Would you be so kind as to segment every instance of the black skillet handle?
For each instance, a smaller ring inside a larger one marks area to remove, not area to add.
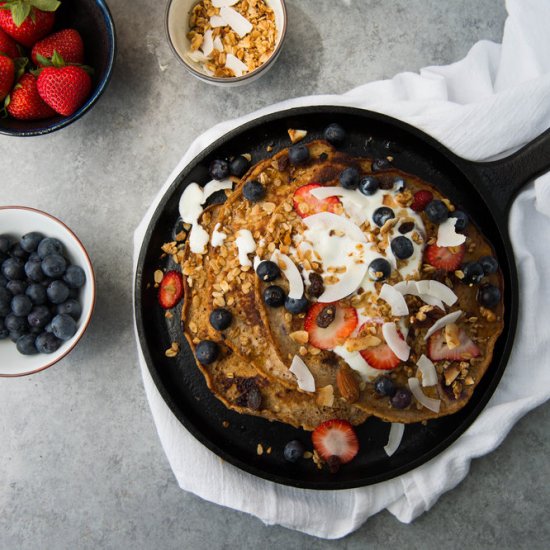
[[[524,184],[550,169],[550,128],[512,155],[492,162],[479,162],[463,161],[462,169],[470,175],[472,180],[477,181],[485,194],[489,196],[490,205],[495,205],[496,209],[505,222],[513,200]]]

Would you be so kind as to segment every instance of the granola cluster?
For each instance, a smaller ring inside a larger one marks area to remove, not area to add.
[[[231,77],[238,76],[227,64],[227,57],[230,53],[246,66],[246,71],[243,67],[243,73],[251,72],[259,67],[268,60],[275,48],[276,36],[275,16],[273,11],[264,0],[241,0],[231,7],[248,21],[252,26],[251,31],[241,37],[229,24],[222,26],[213,26],[212,17],[220,17],[220,8],[214,7],[211,0],[202,0],[192,8],[189,20],[189,31],[187,36],[190,41],[192,51],[197,52],[203,46],[206,31],[211,31],[214,46],[203,65],[206,70],[216,77]]]

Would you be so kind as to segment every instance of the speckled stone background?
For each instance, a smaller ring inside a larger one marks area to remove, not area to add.
[[[164,32],[165,2],[110,0],[118,34],[119,53],[112,82],[96,107],[80,121],[56,134],[40,138],[18,139],[1,136],[0,204],[25,204],[43,209],[63,219],[82,238],[93,260],[98,278],[98,302],[93,322],[79,347],[63,362],[42,373],[22,379],[0,380],[0,546],[1,550],[98,548],[131,549],[275,548],[285,550],[308,548],[400,548],[417,549],[466,548],[548,548],[550,544],[549,443],[550,405],[543,406],[520,421],[497,452],[475,461],[466,480],[411,525],[403,525],[386,511],[374,517],[357,532],[338,542],[322,541],[279,527],[266,527],[257,519],[203,501],[178,489],[156,434],[141,382],[132,329],[131,265],[132,233],[158,189],[194,137],[215,123],[289,97],[319,93],[340,93],[365,82],[393,76],[396,72],[459,60],[478,39],[501,40],[506,13],[503,0],[287,0],[290,22],[286,45],[280,59],[268,75],[247,87],[229,90],[210,87],[188,76],[169,50]]]

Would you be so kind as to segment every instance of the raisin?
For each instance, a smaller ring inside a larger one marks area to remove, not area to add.
[[[321,328],[326,328],[334,321],[336,312],[336,308],[332,305],[328,305],[323,308],[317,317],[316,322],[317,326]]]
[[[323,278],[318,273],[312,272],[309,276],[310,285],[308,290],[308,294],[313,298],[317,298],[323,294],[324,290],[324,285]]]
[[[262,398],[261,392],[257,386],[252,386],[249,390],[247,394],[247,407],[252,410],[259,410],[261,406]]]

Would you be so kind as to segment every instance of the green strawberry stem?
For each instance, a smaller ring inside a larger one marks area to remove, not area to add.
[[[10,10],[14,24],[18,27],[20,27],[30,14],[32,19],[34,22],[34,15],[33,8],[46,12],[53,12],[57,10],[61,3],[57,0],[6,0],[5,4],[0,9]]]
[[[17,82],[23,75],[28,64],[29,60],[27,57],[20,57],[15,59],[14,58],[15,78],[15,82]]]
[[[71,65],[72,66],[76,66],[82,68],[89,76],[93,76],[94,72],[93,68],[87,65],[83,65],[75,63],[66,63],[60,54],[55,49],[52,56],[50,60],[38,53],[36,57],[42,67],[38,68],[31,71],[35,76],[38,76],[43,68],[50,67],[60,68]]]

